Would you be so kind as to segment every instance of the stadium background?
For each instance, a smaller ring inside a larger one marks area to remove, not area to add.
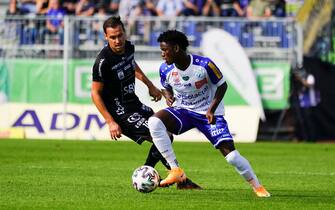
[[[156,40],[158,34],[168,28],[176,28],[185,32],[191,41],[190,52],[203,54],[201,43],[203,34],[212,28],[219,28],[225,30],[238,40],[249,58],[256,77],[258,87],[267,121],[261,121],[256,113],[230,81],[229,89],[224,100],[227,108],[227,117],[237,141],[245,141],[286,139],[291,140],[295,139],[295,122],[297,117],[292,108],[290,101],[292,90],[291,80],[292,72],[298,71],[301,64],[315,75],[317,87],[321,93],[321,101],[316,110],[314,117],[317,133],[317,140],[335,139],[334,127],[335,123],[334,103],[335,56],[334,5],[333,1],[313,1],[286,1],[286,17],[257,18],[188,16],[171,18],[142,16],[127,20],[127,30],[130,40],[136,44],[136,55],[138,62],[150,79],[159,84],[157,70],[160,61],[159,50]],[[64,18],[64,34],[44,34],[45,23],[48,18],[29,14],[11,16],[3,14],[0,19],[0,77],[0,137],[79,139],[108,139],[108,132],[102,118],[90,101],[90,74],[96,53],[103,45],[100,32],[101,28],[97,30],[92,25],[100,25],[104,18],[96,16],[88,17],[68,16]],[[151,103],[146,90],[139,85],[136,90],[143,102],[151,106],[156,110],[164,106],[163,102],[156,104]],[[180,139],[203,139],[201,135],[195,137],[193,132],[188,136],[181,136]],[[8,6],[6,1],[1,1],[2,11],[6,11]]]

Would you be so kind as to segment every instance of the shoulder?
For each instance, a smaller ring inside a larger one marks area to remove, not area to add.
[[[207,67],[210,62],[212,62],[211,59],[207,58],[209,57],[205,57],[198,55],[196,55],[192,54],[193,59],[193,63],[191,64],[204,67]]]
[[[97,55],[95,61],[95,65],[99,65],[99,67],[100,69],[102,65],[107,63],[108,59],[107,59],[109,51],[108,53],[108,49],[106,45]]]
[[[98,53],[96,57],[96,61],[101,59],[105,59],[107,57],[108,53],[108,50],[106,45],[105,47],[101,49],[99,53]]]
[[[217,66],[216,65],[210,58],[197,55],[192,55],[193,57],[193,65],[196,65],[201,66],[207,69],[209,68],[210,69],[217,69]]]
[[[165,75],[169,72],[174,68],[174,65],[169,65],[164,62],[165,63],[162,63],[159,69],[160,75]]]

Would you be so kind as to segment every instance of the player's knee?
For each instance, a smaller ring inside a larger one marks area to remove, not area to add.
[[[235,166],[237,166],[238,165],[240,161],[239,160],[241,155],[240,154],[237,150],[233,150],[235,151],[232,151],[225,157],[227,162],[232,165]]]
[[[150,117],[148,120],[148,126],[151,133],[153,132],[164,131],[166,130],[164,123],[158,118],[156,117]]]

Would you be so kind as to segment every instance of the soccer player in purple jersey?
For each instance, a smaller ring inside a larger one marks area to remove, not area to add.
[[[236,171],[249,183],[258,197],[269,197],[270,193],[261,185],[250,164],[235,148],[232,136],[229,131],[227,123],[223,116],[224,114],[223,98],[227,89],[227,84],[221,72],[215,64],[208,58],[187,53],[187,48],[189,44],[186,36],[181,32],[174,30],[169,30],[162,33],[158,38],[158,42],[160,43],[161,55],[165,62],[161,65],[160,70],[161,83],[163,87],[163,94],[169,107],[159,111],[149,118],[148,124],[153,141],[157,148],[170,165],[171,169],[168,176],[160,182],[161,186],[169,185],[181,182],[186,179],[186,175],[179,165],[172,147],[168,132],[175,134],[181,134],[193,128],[197,128],[205,135],[215,148],[219,149],[229,164],[235,167]]]
[[[150,96],[152,96],[155,102],[161,99],[161,91],[155,87],[142,71],[135,61],[134,56],[134,45],[127,41],[124,26],[119,17],[109,17],[104,23],[103,26],[105,37],[108,43],[99,53],[94,64],[92,76],[93,78],[91,94],[93,102],[105,120],[108,126],[111,138],[117,140],[123,134],[139,144],[146,140],[152,142],[148,126],[148,118],[154,113],[151,108],[141,103],[135,92],[135,78],[141,80],[148,88]],[[152,145],[147,158],[145,164],[154,167],[160,160],[167,169],[171,168],[154,145]],[[183,182],[178,183],[177,189],[201,189],[201,187],[194,183],[189,178]]]

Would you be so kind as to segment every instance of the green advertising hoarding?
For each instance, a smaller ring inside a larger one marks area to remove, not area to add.
[[[21,59],[10,60],[5,62],[11,65],[1,64],[2,68],[7,68],[8,76],[8,90],[7,90],[9,102],[40,103],[61,103],[63,100],[63,60],[53,60],[31,59],[29,60]],[[254,62],[252,65],[257,77],[258,87],[262,97],[263,105],[265,109],[283,109],[288,107],[290,65],[286,63],[270,62]],[[87,104],[92,103],[90,97],[91,75],[91,71],[94,60],[70,60],[68,68],[68,91],[67,98],[69,103]],[[224,99],[226,105],[246,105],[245,101],[235,89],[228,81],[229,87]],[[140,67],[142,62],[153,62],[152,69],[143,69],[146,75],[157,85],[159,81],[158,66],[159,62],[145,61],[138,61]],[[5,72],[3,69],[1,72]]]

